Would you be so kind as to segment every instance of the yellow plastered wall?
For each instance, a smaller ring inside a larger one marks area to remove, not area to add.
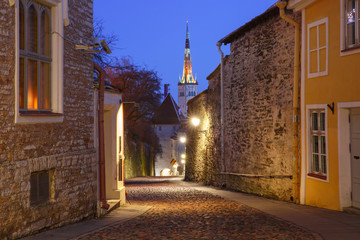
[[[305,87],[305,105],[326,104],[335,103],[335,110],[334,115],[328,107],[327,118],[328,167],[328,181],[322,181],[306,176],[305,204],[332,209],[340,210],[339,193],[339,173],[338,150],[338,120],[336,104],[340,102],[345,102],[360,101],[360,83],[359,79],[360,63],[360,53],[357,53],[345,56],[341,56],[341,29],[340,8],[341,0],[318,0],[305,9],[306,46]],[[320,24],[316,26],[319,28],[309,26],[324,19],[327,19],[328,34],[327,39],[328,44],[326,44],[326,35],[325,24]],[[309,164],[308,149],[308,143],[306,143],[306,163]],[[306,122],[306,129],[305,133],[308,134],[308,122]],[[327,56],[327,72],[326,69],[326,54]]]

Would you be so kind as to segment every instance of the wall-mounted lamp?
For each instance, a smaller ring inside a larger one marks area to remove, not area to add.
[[[195,117],[191,118],[192,125],[193,124],[196,128],[200,123],[200,119],[196,117]]]
[[[140,103],[140,101],[133,101],[127,102],[122,102],[122,100],[119,100],[119,104],[121,105],[122,103],[125,104],[134,104],[134,107],[139,107]]]
[[[181,143],[185,143],[186,141],[186,137],[182,136],[181,138],[180,136],[180,141]]]
[[[108,54],[112,53],[105,40],[98,41],[100,40],[98,38],[94,38],[94,42],[93,45],[89,46],[82,45],[78,44],[75,45],[75,49],[78,50],[84,50],[85,53],[96,53],[100,52],[104,50],[105,53]]]
[[[332,104],[327,104],[327,106],[331,111],[334,116],[334,102],[330,103]]]

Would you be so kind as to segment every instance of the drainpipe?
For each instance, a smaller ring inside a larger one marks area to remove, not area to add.
[[[220,70],[220,77],[221,101],[221,114],[220,118],[221,128],[221,172],[225,173],[226,172],[226,168],[224,154],[224,103],[223,105],[224,101],[223,90],[224,89],[223,84],[223,61],[224,55],[221,49],[222,42],[217,42],[216,44],[218,48],[218,50],[220,54],[221,59]]]
[[[294,61],[294,65],[293,96],[293,169],[293,180],[294,198],[295,202],[299,203],[300,197],[299,190],[300,192],[300,186],[299,171],[300,167],[299,160],[299,137],[298,133],[299,117],[299,73],[300,51],[300,24],[291,19],[287,17],[285,13],[285,9],[287,5],[287,1],[283,0],[279,0],[276,4],[279,9],[280,13],[280,17],[295,27],[295,38]]]
[[[100,200],[102,204],[101,208],[106,209],[110,208],[109,207],[109,203],[108,205],[106,200],[105,177],[105,158],[104,135],[104,85],[105,85],[104,81],[105,73],[104,71],[99,65],[95,64],[94,67],[99,73],[100,75],[99,83],[98,104],[98,131],[99,153],[99,173],[100,195]]]

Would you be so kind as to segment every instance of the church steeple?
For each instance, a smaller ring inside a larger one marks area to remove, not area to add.
[[[188,26],[188,22],[187,22],[186,26],[186,30],[185,49],[184,63],[183,70],[183,74],[181,79],[179,79],[179,84],[196,84],[196,79],[194,79],[192,71],[191,57],[190,50],[190,44]]]
[[[186,28],[185,50],[184,62],[182,78],[181,79],[179,75],[178,92],[178,103],[181,110],[181,111],[186,118],[187,115],[187,101],[189,100],[198,94],[198,84],[196,80],[193,76],[191,59],[190,50],[189,31],[188,30],[188,23],[187,21]]]

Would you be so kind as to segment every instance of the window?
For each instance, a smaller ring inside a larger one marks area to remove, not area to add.
[[[29,0],[19,0],[15,3],[19,5],[16,9],[16,53],[17,57],[16,64],[16,106],[15,123],[43,122],[62,122],[62,118],[63,102],[63,23],[68,24],[67,15],[67,1],[61,1],[43,0],[39,1]]]
[[[30,188],[30,203],[33,205],[39,204],[45,202],[47,202],[50,198],[50,180],[49,171],[43,171],[39,172],[35,172],[31,173]]]
[[[51,41],[51,25],[50,21],[51,17],[51,12],[50,8],[35,2],[30,2],[24,5],[21,1],[19,5],[20,16],[19,27],[20,46],[19,57],[20,66],[19,70],[19,105],[20,111],[27,110],[50,111],[50,82],[51,62],[52,62],[50,45]]]
[[[345,30],[345,47],[347,48],[351,48],[359,45],[360,18],[359,13],[359,1],[357,0],[345,0]]]
[[[180,92],[180,96],[184,96],[184,92]]]
[[[310,124],[309,141],[310,139],[309,156],[310,159],[309,164],[309,176],[315,177],[326,180],[328,171],[327,162],[327,151],[326,128],[326,116],[324,110],[310,110]]]
[[[326,18],[321,20],[308,24],[307,30],[308,44],[307,42],[308,54],[308,78],[322,76],[328,74],[328,18]]]

